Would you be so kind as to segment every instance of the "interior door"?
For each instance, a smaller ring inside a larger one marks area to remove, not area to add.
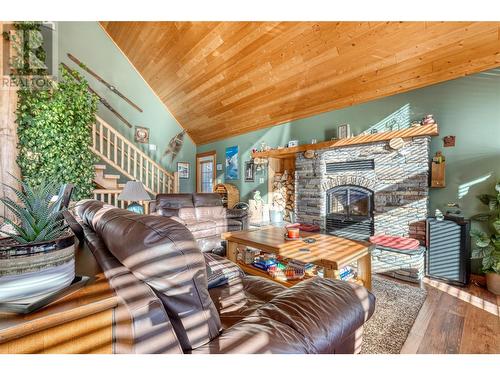
[[[197,155],[196,164],[196,191],[199,193],[210,193],[214,191],[215,184],[216,178],[216,155],[215,151],[211,151],[204,153]]]

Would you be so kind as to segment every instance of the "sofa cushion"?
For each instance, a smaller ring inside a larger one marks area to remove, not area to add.
[[[243,275],[245,276],[230,279],[228,283],[209,290],[212,299],[219,313],[223,329],[227,329],[244,318],[287,289],[282,285],[268,279],[260,277]]]
[[[184,193],[178,193],[176,194],[158,194],[156,197],[155,207],[157,211],[161,208],[167,209],[194,208],[192,194]]]
[[[214,207],[218,206],[222,207],[223,205],[222,201],[222,197],[220,194],[216,193],[194,193],[193,196],[192,194],[193,198],[194,207]]]
[[[206,271],[204,259],[191,234],[183,225],[169,218],[158,216],[138,215],[125,210],[113,209],[104,213],[95,225],[95,230],[102,239],[111,253],[139,279],[148,284],[157,294],[163,303],[183,350],[190,350],[204,344],[218,336],[221,326],[219,316],[208,292]]]
[[[225,217],[225,211],[226,209],[222,206],[212,206],[208,207],[196,207],[195,210],[196,214],[196,218],[199,220],[203,220],[224,219]]]
[[[197,221],[196,213],[195,208],[182,208],[178,210],[178,212],[177,216],[182,220],[186,222],[190,222]]]

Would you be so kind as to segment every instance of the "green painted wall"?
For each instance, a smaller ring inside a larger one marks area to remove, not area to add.
[[[164,151],[170,139],[176,134],[181,131],[181,127],[123,54],[104,31],[97,22],[57,22],[59,62],[64,62],[84,75],[91,87],[101,95],[121,114],[134,126],[142,126],[150,128],[150,142],[158,147],[155,151],[151,151],[144,145],[135,143],[154,160],[161,163],[168,171],[176,171],[176,161],[189,161],[193,167],[195,162],[196,145],[186,136],[183,148],[174,163],[170,164],[170,158],[160,158]],[[68,52],[73,54],[107,81],[115,86],[126,96],[143,109],[143,113],[139,112],[92,77],[81,69],[66,56]],[[105,107],[99,104],[98,115],[114,127],[129,139],[133,141],[133,130],[128,127]],[[191,178],[187,180],[180,180],[180,189],[184,192],[193,192],[195,176],[191,172]]]
[[[421,118],[426,113],[433,113],[440,124],[440,136],[433,138],[431,145],[432,154],[442,149],[447,161],[447,187],[442,189],[431,189],[430,202],[431,212],[449,202],[459,202],[468,216],[482,208],[475,197],[479,193],[492,189],[495,183],[500,177],[500,68],[401,94],[339,110],[333,111],[198,147],[197,152],[216,150],[218,163],[224,163],[225,147],[239,145],[240,157],[240,179],[236,181],[225,181],[235,183],[240,190],[243,200],[247,200],[255,189],[260,190],[263,196],[267,196],[267,177],[265,172],[256,175],[256,182],[244,182],[242,175],[244,161],[249,160],[252,147],[259,148],[262,141],[273,147],[284,145],[291,139],[298,139],[301,144],[308,143],[315,137],[319,142],[335,136],[337,124],[349,123],[355,135],[373,126],[383,127],[392,124],[405,126],[412,120]],[[447,135],[456,135],[456,148],[442,148],[442,137]],[[224,170],[217,173],[217,179],[224,182]],[[259,183],[259,177],[264,177],[264,183]]]

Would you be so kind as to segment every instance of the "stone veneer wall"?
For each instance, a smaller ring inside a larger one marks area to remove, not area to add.
[[[324,230],[326,213],[326,193],[330,188],[343,185],[358,185],[374,191],[374,207],[375,233],[381,233],[416,238],[421,241],[425,241],[425,220],[428,214],[428,184],[430,137],[420,137],[405,141],[404,147],[397,151],[390,149],[387,142],[380,142],[360,145],[318,150],[316,159],[306,159],[302,154],[297,154],[296,161],[296,198],[295,211],[298,222],[319,224]],[[375,170],[346,172],[326,174],[326,164],[330,162],[337,162],[363,160],[374,159]]]

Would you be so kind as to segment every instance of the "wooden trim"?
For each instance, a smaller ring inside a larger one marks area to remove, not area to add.
[[[196,192],[200,193],[201,191],[201,182],[200,178],[201,174],[201,169],[200,171],[201,166],[200,159],[208,156],[212,156],[213,168],[213,173],[212,190],[214,190],[216,183],[216,165],[217,161],[216,156],[216,151],[214,150],[196,154],[196,164],[195,168],[196,178]]]
[[[0,343],[2,343],[28,335],[69,322],[76,320],[107,310],[114,308],[118,305],[118,296],[114,296],[106,299],[74,308],[68,311],[64,311],[59,313],[55,313],[49,316],[45,316],[31,321],[8,328],[2,329],[0,332]]]
[[[196,155],[196,158],[199,158],[208,156],[212,155],[216,155],[216,151],[214,150],[205,152],[201,153],[197,153]]]
[[[289,158],[293,156],[297,153],[304,152],[308,150],[314,150],[349,146],[379,142],[388,141],[394,138],[410,138],[424,136],[435,136],[439,135],[438,123],[431,125],[426,125],[395,131],[372,134],[362,135],[356,136],[356,137],[326,141],[314,144],[307,144],[294,147],[252,153],[252,158],[267,158],[271,157],[276,158]]]

